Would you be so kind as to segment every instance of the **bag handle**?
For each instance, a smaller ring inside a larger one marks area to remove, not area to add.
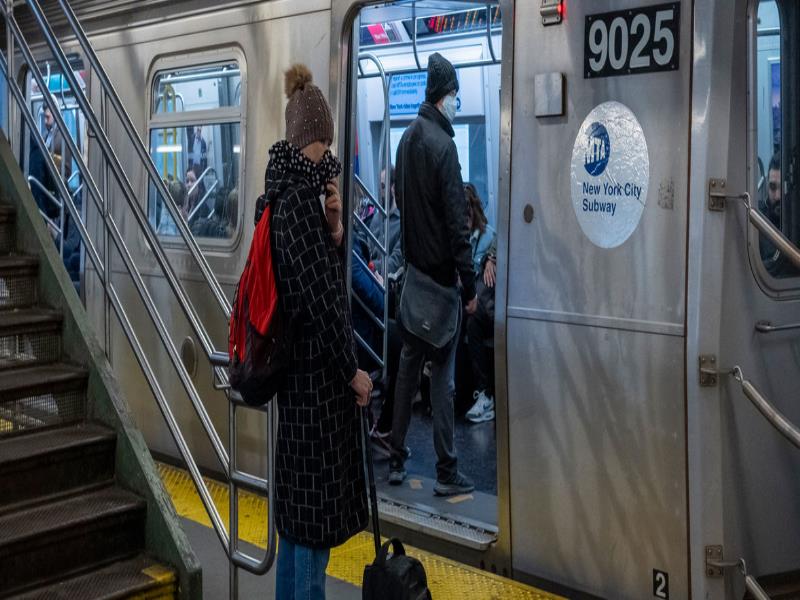
[[[392,538],[384,543],[377,556],[376,564],[380,566],[384,566],[387,560],[390,547],[391,547],[393,556],[400,556],[406,554],[402,542],[397,538]]]

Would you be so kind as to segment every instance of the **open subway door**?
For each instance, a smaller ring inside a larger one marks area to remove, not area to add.
[[[497,497],[507,492],[499,489],[497,440],[504,437],[502,421],[495,422],[495,409],[484,412],[475,424],[464,417],[478,397],[466,341],[462,338],[456,367],[455,438],[459,468],[475,480],[476,491],[452,499],[433,495],[436,474],[426,374],[422,373],[421,388],[406,443],[412,454],[407,462],[408,478],[400,487],[387,485],[388,455],[394,382],[402,342],[395,322],[404,262],[399,243],[400,215],[394,204],[391,170],[402,133],[416,116],[425,97],[427,57],[438,51],[455,65],[461,90],[457,98],[457,113],[453,126],[463,181],[472,183],[488,222],[484,232],[487,242],[497,236],[499,193],[501,70],[511,70],[503,61],[503,45],[511,31],[505,27],[504,3],[437,1],[366,3],[342,2],[334,8],[334,29],[340,16],[350,52],[342,58],[345,105],[347,192],[351,212],[350,251],[354,322],[362,366],[370,365],[376,379],[384,383],[382,394],[372,403],[376,426],[373,437],[382,520],[404,530],[403,538],[471,563],[509,574],[508,549],[498,551],[498,535],[505,512]],[[494,369],[494,350],[490,324],[485,352],[490,368]]]

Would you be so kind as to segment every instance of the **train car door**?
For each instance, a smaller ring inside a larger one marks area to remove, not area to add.
[[[393,199],[392,170],[398,144],[405,128],[416,117],[425,96],[427,58],[437,51],[454,63],[459,80],[458,111],[453,125],[463,180],[470,184],[464,194],[473,198],[473,209],[482,225],[474,230],[476,259],[482,277],[487,263],[494,272],[497,262],[498,217],[503,200],[499,178],[501,159],[501,78],[511,67],[504,54],[510,31],[512,2],[418,1],[372,3],[343,2],[334,7],[334,31],[340,18],[344,35],[342,59],[342,107],[347,191],[351,212],[351,266],[354,318],[361,364],[369,367],[383,388],[374,403],[374,420],[372,438],[383,521],[404,529],[407,538],[460,559],[510,574],[509,563],[501,560],[497,542],[504,514],[504,481],[497,472],[504,459],[498,456],[506,424],[497,418],[500,400],[488,383],[477,382],[466,339],[462,339],[458,353],[455,380],[455,439],[460,469],[475,481],[475,491],[452,499],[434,496],[436,454],[432,442],[432,419],[424,368],[407,441],[411,455],[407,463],[408,478],[401,486],[388,485],[388,440],[394,377],[402,344],[395,319],[404,262],[399,242],[400,216]],[[490,319],[482,353],[486,370],[503,379],[495,367],[495,349]],[[479,403],[483,410],[469,411]]]
[[[514,91],[510,203],[507,214],[508,237],[501,236],[500,261],[507,270],[506,331],[504,350],[508,387],[513,565],[515,576],[549,579],[588,593],[615,598],[688,598],[686,432],[684,377],[689,143],[692,55],[692,2],[647,3],[607,0],[592,2],[517,2],[515,21],[526,25],[514,46]]]

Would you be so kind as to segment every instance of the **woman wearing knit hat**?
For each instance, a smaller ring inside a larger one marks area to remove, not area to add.
[[[270,148],[266,179],[266,200],[271,205],[273,259],[282,311],[292,319],[294,331],[290,363],[284,387],[277,394],[279,417],[276,456],[275,515],[280,541],[277,563],[276,597],[281,600],[316,600],[325,598],[325,571],[331,549],[365,528],[368,518],[360,432],[359,407],[368,404],[372,385],[368,374],[358,369],[344,269],[345,262],[342,244],[341,202],[335,181],[342,167],[329,150],[334,134],[333,119],[327,102],[306,66],[295,65],[285,73],[286,109],[286,138]]]

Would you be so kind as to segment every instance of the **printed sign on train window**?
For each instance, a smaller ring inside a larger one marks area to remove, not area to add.
[[[584,60],[584,79],[628,75],[661,71],[677,71],[679,66],[679,44],[680,2],[670,3],[586,16]]]

